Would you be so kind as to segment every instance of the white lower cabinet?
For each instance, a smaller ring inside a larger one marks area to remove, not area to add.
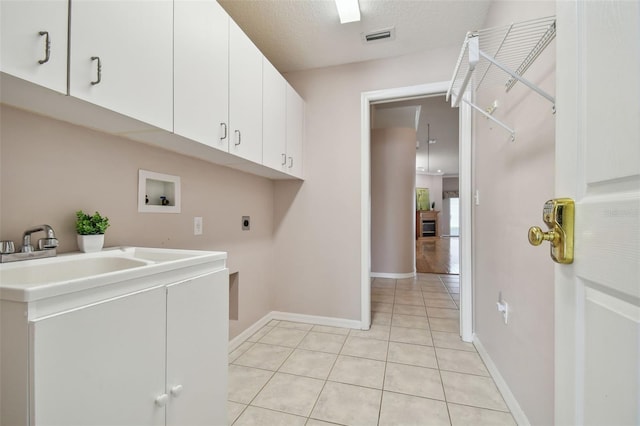
[[[30,339],[32,343],[30,371],[32,379],[31,425],[164,425],[165,408],[157,405],[153,400],[166,393],[164,373],[165,353],[166,289],[161,287],[33,321],[30,325]]]
[[[227,423],[226,415],[228,318],[228,269],[165,285],[161,285],[29,321],[29,425],[222,425]]]

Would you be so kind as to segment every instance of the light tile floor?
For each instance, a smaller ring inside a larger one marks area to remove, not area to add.
[[[229,354],[229,425],[238,426],[304,425],[309,426],[346,425],[360,426],[377,425],[512,425],[516,424],[495,384],[473,345],[459,339],[459,278],[451,275],[418,274],[415,279],[372,279],[372,328],[366,331],[273,320]]]

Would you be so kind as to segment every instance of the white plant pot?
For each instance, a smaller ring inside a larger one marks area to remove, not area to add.
[[[77,235],[77,243],[80,251],[87,253],[101,251],[104,245],[104,234],[99,234],[95,235]]]

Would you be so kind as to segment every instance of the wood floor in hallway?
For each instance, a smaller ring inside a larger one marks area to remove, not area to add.
[[[418,239],[416,242],[416,269],[418,273],[456,274],[459,274],[459,237],[442,237],[440,238],[430,238]]]

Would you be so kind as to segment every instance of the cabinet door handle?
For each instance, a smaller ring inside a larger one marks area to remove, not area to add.
[[[241,134],[240,130],[235,130],[236,138],[236,142],[234,144],[235,146],[239,146],[241,143]]]
[[[40,31],[39,34],[41,36],[45,36],[45,58],[37,61],[39,64],[43,64],[49,61],[50,57],[50,49],[51,45],[49,32],[47,31]]]
[[[96,85],[100,83],[101,81],[101,74],[102,68],[101,61],[100,57],[96,56],[92,56],[91,59],[93,61],[97,61],[97,79],[94,81],[90,81],[91,85]]]
[[[281,154],[282,158],[282,162],[281,165],[284,166],[285,166],[287,161],[286,156],[286,154],[284,153]]]
[[[166,405],[169,399],[169,397],[167,394],[163,394],[155,398],[155,403],[158,407],[162,407]]]
[[[181,385],[176,385],[171,388],[170,392],[173,397],[177,397],[181,394],[183,390],[183,386]]]
[[[289,159],[289,164],[288,168],[292,168],[293,166],[293,157],[288,157]]]
[[[227,138],[227,127],[226,123],[222,122],[224,123],[220,123],[220,128],[222,136],[221,135],[220,140],[223,140]]]

